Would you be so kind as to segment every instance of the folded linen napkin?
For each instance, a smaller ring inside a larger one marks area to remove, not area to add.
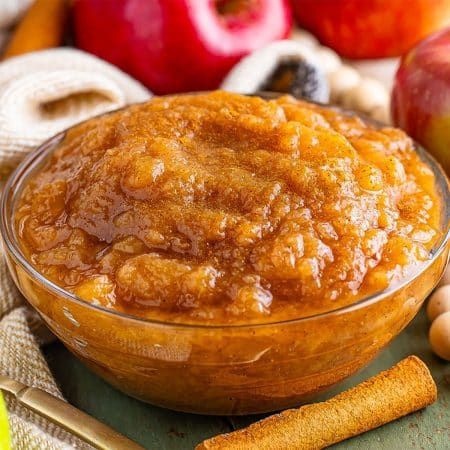
[[[119,108],[127,104],[146,100],[151,95],[142,85],[113,66],[93,56],[75,49],[59,48],[32,53],[9,59],[0,64],[0,167],[3,174],[8,173],[31,149],[60,131],[76,123],[98,114]]]
[[[121,107],[127,104],[146,100],[152,94],[136,81],[109,64],[83,52],[74,49],[58,48],[12,58],[0,63],[0,173],[8,174],[27,153],[48,138],[75,123],[101,113]],[[31,386],[38,387],[58,397],[62,397],[39,347],[45,340],[42,323],[36,314],[28,307],[10,279],[4,258],[0,252],[0,373]],[[89,448],[70,434],[26,409],[7,396],[6,400],[8,407],[13,448],[18,450]],[[0,17],[5,6],[0,0]]]

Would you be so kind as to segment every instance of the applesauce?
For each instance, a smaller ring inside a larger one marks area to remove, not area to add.
[[[285,97],[269,100],[222,92],[157,98],[72,127],[46,164],[24,187],[15,216],[16,231],[25,256],[43,276],[90,303],[140,317],[179,323],[226,324],[259,323],[306,317],[346,306],[407,278],[430,258],[430,251],[439,237],[441,207],[431,169],[419,158],[409,137],[398,129],[377,127],[334,110]]]

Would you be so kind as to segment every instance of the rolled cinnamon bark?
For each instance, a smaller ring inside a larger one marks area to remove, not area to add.
[[[6,47],[3,59],[9,58],[31,52],[60,46],[62,43],[69,10],[69,0],[36,0],[30,7],[23,18],[14,31],[11,38]]]
[[[437,390],[433,379],[426,365],[417,356],[410,356],[391,368],[340,394],[324,402],[302,406],[298,409],[291,409],[269,417],[241,430],[211,438],[198,445],[195,450],[257,450],[320,449],[375,428],[432,404],[437,399]]]

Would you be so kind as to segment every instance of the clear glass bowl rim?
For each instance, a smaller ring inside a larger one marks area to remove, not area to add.
[[[400,282],[365,297],[349,305],[309,316],[278,321],[257,323],[221,324],[211,324],[172,322],[142,318],[90,303],[67,291],[46,278],[36,270],[26,258],[21,249],[16,237],[13,216],[15,204],[18,195],[21,191],[23,184],[36,166],[48,157],[72,127],[69,127],[46,141],[30,153],[11,174],[5,184],[1,199],[0,231],[7,250],[18,266],[22,268],[28,275],[54,294],[86,308],[122,319],[149,325],[182,329],[235,329],[272,327],[276,325],[299,323],[353,311],[377,302],[398,291],[415,279],[420,277],[439,256],[445,248],[450,237],[450,188],[449,181],[443,169],[438,163],[425,149],[415,142],[416,150],[420,157],[432,170],[435,176],[437,190],[441,195],[442,209],[442,236],[430,253],[430,258],[414,273]],[[328,105],[320,105],[336,109],[345,114],[355,115],[356,113]],[[273,93],[265,93],[260,97],[271,98],[278,96]],[[376,121],[360,116],[366,121],[379,125]],[[101,115],[111,114],[116,111],[111,111]]]

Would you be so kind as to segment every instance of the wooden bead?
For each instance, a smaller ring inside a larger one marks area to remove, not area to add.
[[[427,308],[427,315],[430,320],[431,321],[435,320],[439,315],[444,313],[450,310],[450,285],[445,285],[438,288],[431,296],[428,303]]]
[[[429,334],[429,339],[431,347],[434,353],[440,357],[446,360],[450,361],[450,310],[438,316],[434,321],[431,326]]]
[[[385,87],[390,91],[392,87],[399,64],[399,58],[396,57],[392,58],[377,59],[363,60],[353,60],[352,65],[360,74],[363,77],[372,78],[382,82]]]
[[[369,113],[372,118],[384,124],[391,124],[391,120],[390,105],[388,104],[383,106],[378,106]]]
[[[386,107],[389,103],[389,93],[382,83],[374,79],[367,78],[363,78],[358,84],[347,91],[342,98],[342,102],[343,106],[369,114],[378,107]]]
[[[360,75],[356,70],[351,67],[347,65],[341,65],[337,70],[328,74],[328,79],[330,87],[330,92],[331,100],[335,102],[339,102],[344,95],[351,89],[358,85],[361,79]]]
[[[342,62],[338,54],[331,49],[324,47],[320,46],[317,51],[317,54],[321,62],[323,70],[327,73],[335,72],[337,70],[342,66]]]

